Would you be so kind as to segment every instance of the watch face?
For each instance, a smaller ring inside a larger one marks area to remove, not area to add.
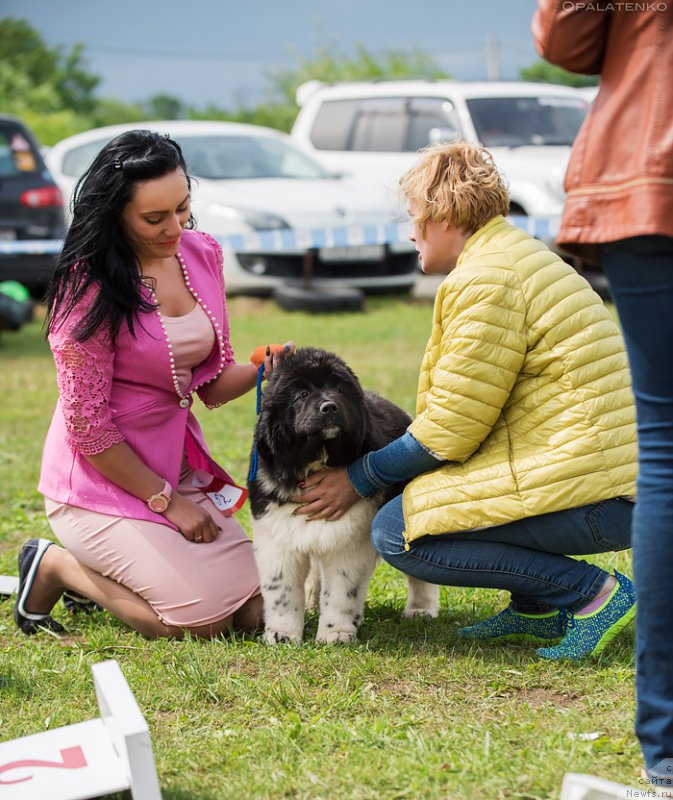
[[[165,512],[169,504],[169,500],[162,494],[153,496],[148,502],[148,505],[151,510],[157,513],[161,513]]]

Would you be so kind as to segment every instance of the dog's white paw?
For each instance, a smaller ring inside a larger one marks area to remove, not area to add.
[[[331,629],[324,631],[319,631],[316,637],[316,642],[328,644],[337,643],[348,643],[356,641],[357,635],[357,630],[344,630],[340,631]]]
[[[299,645],[302,641],[302,635],[285,631],[279,631],[270,629],[266,629],[264,633],[264,639],[266,643],[270,645],[281,644],[290,644]]]
[[[423,616],[429,618],[437,618],[439,611],[439,587],[435,585],[424,582],[407,575],[407,599],[405,609],[403,613],[403,618],[411,618]]]
[[[425,617],[431,619],[438,618],[438,609],[431,607],[424,607],[420,608],[407,606],[403,613],[403,618],[407,618],[407,619],[419,617]]]

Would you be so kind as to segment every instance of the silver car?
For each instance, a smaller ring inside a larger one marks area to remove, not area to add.
[[[225,278],[228,293],[269,293],[276,287],[304,280],[308,251],[314,286],[345,286],[371,290],[409,289],[414,285],[418,264],[413,246],[406,239],[406,227],[398,223],[399,207],[387,193],[352,178],[335,176],[280,132],[258,126],[224,122],[192,121],[152,121],[98,128],[64,139],[49,150],[46,162],[67,200],[78,180],[102,146],[118,134],[131,129],[144,128],[170,134],[181,146],[191,175],[195,176],[192,207],[199,228],[218,238],[223,245]]]

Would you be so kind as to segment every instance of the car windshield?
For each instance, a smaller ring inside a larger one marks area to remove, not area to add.
[[[281,139],[262,136],[223,135],[214,134],[198,136],[174,136],[181,146],[190,174],[207,179],[245,179],[266,178],[321,179],[333,177],[324,168],[304,153]],[[99,151],[108,140],[100,139],[80,146],[68,152],[63,159],[62,170],[67,176],[80,177]]]
[[[192,136],[176,137],[182,147],[189,171],[196,176],[209,179],[251,179],[274,178],[303,179],[322,179],[332,177],[323,167],[299,150],[280,139],[265,136],[217,135],[208,136]]]
[[[78,178],[82,175],[92,162],[98,152],[110,139],[99,139],[74,148],[65,152],[61,166],[61,170],[64,174],[73,178]]]
[[[21,175],[32,174],[42,171],[43,167],[39,156],[20,128],[12,122],[0,122],[0,178],[13,178]]]
[[[530,145],[572,145],[589,107],[585,99],[556,95],[526,97],[502,97],[474,98],[466,101],[471,114],[479,141],[486,147],[516,147]]]

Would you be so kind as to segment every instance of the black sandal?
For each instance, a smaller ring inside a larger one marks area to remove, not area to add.
[[[76,614],[82,612],[89,613],[102,610],[101,606],[95,602],[71,590],[65,590],[62,596],[62,601],[65,609],[71,613]]]

